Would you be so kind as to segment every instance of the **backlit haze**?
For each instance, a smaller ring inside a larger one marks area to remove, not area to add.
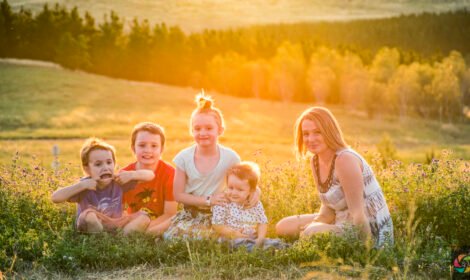
[[[103,19],[103,15],[113,10],[128,21],[137,16],[138,20],[147,19],[153,24],[164,22],[168,25],[178,25],[186,32],[196,32],[206,29],[223,29],[258,24],[345,20],[388,17],[403,14],[409,14],[427,12],[441,12],[465,8],[470,8],[470,0],[445,1],[431,0],[405,0],[397,1],[375,0],[255,0],[248,1],[232,0],[131,0],[127,1],[103,0],[61,0],[55,1],[33,0],[9,0],[10,5],[17,11],[21,6],[36,11],[40,11],[45,3],[52,5],[59,3],[69,8],[76,6],[82,11],[88,10],[98,21]]]

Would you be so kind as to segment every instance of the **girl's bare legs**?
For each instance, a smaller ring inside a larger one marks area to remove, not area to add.
[[[171,220],[173,216],[170,217],[164,220],[152,220],[149,225],[146,231],[147,234],[150,234],[156,236],[161,236],[169,227],[171,223]]]
[[[298,237],[300,234],[308,224],[312,223],[317,214],[305,214],[299,215],[291,216],[284,218],[276,224],[276,234],[281,236],[288,237]]]

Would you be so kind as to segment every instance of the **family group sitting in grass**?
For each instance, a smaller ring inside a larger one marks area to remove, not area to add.
[[[260,173],[258,166],[251,162],[242,162],[236,152],[218,143],[218,137],[222,135],[225,127],[222,112],[214,106],[211,98],[201,94],[196,97],[197,105],[190,118],[190,127],[195,144],[179,152],[173,160],[175,168],[160,159],[165,143],[165,133],[159,125],[147,122],[136,125],[131,135],[131,147],[137,160],[115,173],[116,156],[114,148],[100,139],[92,138],[86,141],[81,150],[81,163],[86,176],[73,185],[56,190],[51,197],[54,203],[69,201],[77,203],[78,207],[75,227],[78,231],[91,233],[120,230],[125,234],[143,232],[169,240],[177,238],[215,238],[222,242],[229,242],[235,247],[243,246],[251,250],[255,247],[266,248],[282,248],[287,245],[279,239],[266,238],[268,223],[260,198],[262,194],[258,185]],[[284,218],[276,224],[276,234],[285,237],[304,237],[326,232],[342,233],[349,227],[356,227],[364,240],[372,239],[377,247],[393,243],[393,225],[382,191],[370,167],[360,155],[346,145],[336,120],[328,109],[320,107],[313,107],[303,112],[296,122],[295,129],[296,146],[299,156],[311,155],[310,162],[321,202],[320,213],[298,215]],[[178,202],[184,206],[178,211]]]

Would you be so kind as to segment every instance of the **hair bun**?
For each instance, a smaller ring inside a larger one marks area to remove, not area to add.
[[[214,102],[212,98],[209,96],[205,95],[204,90],[201,90],[201,94],[200,92],[196,97],[196,99],[197,107],[200,109],[211,109]]]
[[[98,138],[94,137],[90,137],[86,139],[85,142],[86,143],[91,145],[95,145],[102,142],[102,140]]]

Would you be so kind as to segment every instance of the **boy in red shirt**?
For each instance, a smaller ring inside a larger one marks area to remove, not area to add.
[[[139,183],[134,189],[125,193],[123,198],[123,202],[127,207],[128,214],[131,214],[142,210],[148,213],[152,219],[147,229],[146,233],[158,236],[162,234],[169,227],[171,218],[176,214],[177,208],[177,202],[174,201],[173,192],[173,181],[175,170],[172,166],[160,159],[165,143],[165,137],[163,128],[156,124],[149,122],[144,122],[136,125],[133,130],[131,138],[131,147],[137,161],[121,169],[126,171],[146,169],[154,172],[155,176],[152,181]]]

